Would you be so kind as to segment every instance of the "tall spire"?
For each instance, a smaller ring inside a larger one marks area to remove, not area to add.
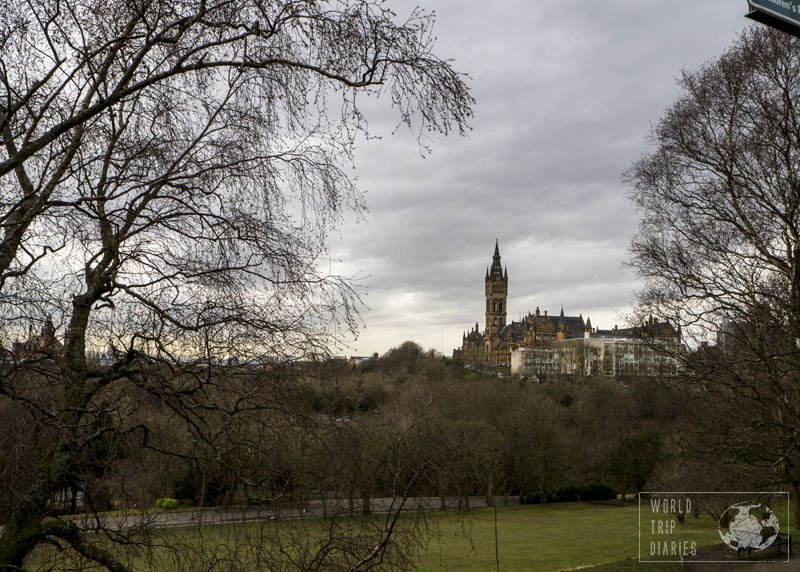
[[[485,335],[488,342],[487,347],[487,352],[496,352],[500,342],[499,333],[506,324],[507,318],[508,277],[502,266],[498,239],[496,239],[494,252],[491,265],[488,271],[485,283],[486,311],[485,315],[486,323]],[[492,359],[497,360],[496,354]]]
[[[501,262],[501,257],[499,251],[499,244],[496,239],[496,243],[491,268],[489,272],[489,278],[493,280],[502,280],[504,276],[503,269]]]

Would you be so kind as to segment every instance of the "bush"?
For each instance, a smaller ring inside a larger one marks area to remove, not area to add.
[[[171,510],[179,508],[179,502],[173,498],[166,497],[164,498],[158,498],[156,501],[156,507],[159,509]]]
[[[584,487],[568,486],[559,489],[553,496],[551,500],[553,502],[570,502],[586,500],[581,493]]]
[[[181,499],[188,500],[190,505],[199,505],[202,499],[205,506],[216,506],[222,504],[230,493],[235,489],[235,483],[225,469],[217,467],[212,467],[207,476],[204,489],[199,468],[190,472],[174,483],[174,496]]]
[[[598,483],[591,483],[580,487],[580,497],[582,501],[612,500],[616,499],[617,491],[606,484]]]
[[[610,486],[600,483],[591,483],[586,485],[576,486],[566,486],[559,489],[553,494],[548,494],[547,498],[547,502],[568,502],[610,500],[616,499],[616,491]],[[540,504],[542,500],[542,494],[539,492],[526,494],[523,500],[523,504]]]
[[[174,492],[176,498],[185,499],[189,499],[190,504],[198,504],[201,497],[201,482],[195,471],[188,472],[174,484]]]
[[[542,499],[542,494],[538,493],[529,493],[525,495],[523,504],[527,505],[536,504],[540,504]]]

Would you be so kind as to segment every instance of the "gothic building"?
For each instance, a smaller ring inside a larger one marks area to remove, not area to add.
[[[587,328],[591,328],[591,322],[585,322],[582,316],[566,316],[562,308],[559,315],[549,315],[546,310],[542,313],[537,306],[534,313],[529,313],[520,320],[507,323],[508,271],[502,267],[498,243],[496,243],[491,267],[487,268],[485,279],[485,295],[486,303],[484,332],[480,332],[478,322],[473,329],[463,335],[461,349],[456,351],[467,365],[489,365],[510,364],[511,352],[522,347],[532,347],[546,342],[559,341],[577,337],[583,337]]]
[[[669,323],[651,319],[641,327],[602,330],[593,328],[590,319],[581,316],[566,316],[563,307],[558,315],[548,314],[547,309],[542,313],[538,307],[518,321],[507,322],[508,270],[502,266],[498,243],[496,242],[491,268],[487,268],[485,279],[485,326],[482,333],[477,322],[473,328],[463,334],[461,348],[454,351],[454,356],[462,358],[465,365],[509,365],[512,361],[512,352],[528,351],[526,359],[548,359],[550,368],[566,369],[562,362],[562,354],[573,352],[575,344],[601,350],[621,347],[619,342],[623,340],[629,341],[635,346],[645,338],[667,343],[679,343],[680,335]],[[643,363],[650,359],[648,351],[637,348],[638,353],[645,351],[646,358],[635,363]],[[612,371],[608,367],[603,371]]]

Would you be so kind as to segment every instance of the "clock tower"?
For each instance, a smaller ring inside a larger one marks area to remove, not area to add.
[[[508,277],[507,270],[502,268],[498,242],[496,242],[491,268],[487,268],[485,282],[486,311],[485,334],[488,340],[497,339],[500,331],[506,324],[508,284]]]

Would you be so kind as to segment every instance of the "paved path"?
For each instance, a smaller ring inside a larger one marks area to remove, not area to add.
[[[782,553],[778,552],[777,548],[767,548],[764,552],[765,559],[752,560],[736,558],[736,552],[722,544],[701,549],[696,558],[708,560],[720,560],[724,562],[694,562],[688,561],[684,562],[683,570],[690,572],[720,572],[724,571],[759,572],[800,572],[800,558],[792,557],[787,560],[786,547],[781,547]],[[767,562],[766,559],[775,559]]]
[[[84,528],[102,527],[113,530],[120,530],[146,526],[152,528],[162,528],[221,524],[248,521],[286,520],[305,518],[323,518],[329,516],[350,514],[349,502],[339,499],[326,502],[324,508],[321,500],[299,502],[273,503],[265,507],[245,507],[225,508],[215,507],[204,509],[184,511],[161,511],[144,514],[126,514],[91,516],[83,516],[76,519]],[[442,502],[439,497],[407,498],[401,510],[411,512],[439,510]],[[371,514],[385,514],[396,510],[400,499],[381,498],[370,501]],[[482,508],[487,506],[486,497],[469,497],[469,508]],[[445,502],[448,509],[458,508],[458,498],[449,496]],[[354,514],[361,514],[361,504],[358,500],[354,506]],[[508,497],[508,505],[518,505],[516,497]],[[498,506],[503,506],[504,501],[503,497],[497,497]]]

